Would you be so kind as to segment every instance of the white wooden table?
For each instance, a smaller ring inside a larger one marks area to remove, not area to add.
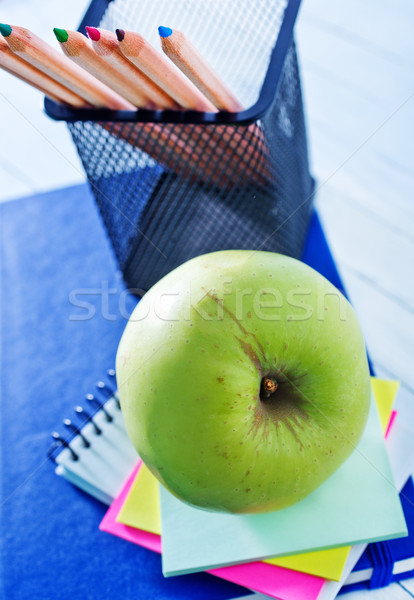
[[[404,423],[414,424],[414,375],[413,360],[414,336],[414,183],[414,4],[406,0],[346,0],[305,0],[300,12],[296,32],[302,75],[313,171],[319,182],[317,203],[332,250],[362,325],[370,352],[378,375],[402,381],[397,406]],[[84,173],[64,124],[51,122],[42,112],[40,94],[1,71],[0,76],[0,121],[2,136],[0,148],[0,201],[85,181]],[[76,28],[89,0],[18,0],[0,0],[2,22],[24,25],[54,43],[52,27]],[[414,579],[381,590],[344,596],[350,600],[407,600],[414,597]]]

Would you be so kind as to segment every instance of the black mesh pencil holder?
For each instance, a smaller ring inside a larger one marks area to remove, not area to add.
[[[157,27],[164,25],[183,31],[247,109],[237,113],[198,113],[194,111],[113,111],[101,109],[71,109],[45,99],[46,112],[53,118],[67,121],[128,287],[145,291],[172,269],[190,258],[208,252],[225,249],[269,250],[300,258],[311,212],[314,181],[309,172],[307,144],[299,73],[293,35],[293,28],[300,0],[189,0],[183,2],[168,0],[93,0],[80,27],[81,32],[87,24],[113,30],[118,27],[137,31],[155,46],[159,47]]]

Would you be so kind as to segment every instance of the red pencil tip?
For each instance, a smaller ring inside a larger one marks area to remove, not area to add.
[[[94,27],[92,27],[86,26],[86,30],[89,37],[92,41],[99,41],[101,35],[98,29]]]

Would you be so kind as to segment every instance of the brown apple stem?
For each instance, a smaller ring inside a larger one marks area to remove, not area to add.
[[[262,399],[267,399],[276,391],[278,387],[278,383],[277,382],[274,378],[267,376],[263,378],[262,383],[262,393],[261,395]]]

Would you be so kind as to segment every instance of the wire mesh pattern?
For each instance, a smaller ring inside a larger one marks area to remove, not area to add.
[[[169,271],[190,258],[208,252],[225,249],[269,250],[300,257],[310,215],[314,183],[309,171],[300,81],[295,47],[293,41],[285,59],[277,93],[271,106],[263,118],[250,125],[240,125],[116,122],[76,122],[68,124],[82,161],[128,288],[145,291]],[[160,22],[192,33],[192,39],[236,95],[248,106],[256,100],[265,76],[286,3],[267,0],[259,0],[253,4],[238,0],[211,0],[207,3],[196,0],[189,0],[181,6],[161,0],[134,2],[127,0],[115,0],[109,4],[100,26],[110,29],[120,26],[138,31],[158,46],[151,33]]]
[[[268,67],[270,55],[279,32],[288,0],[256,0],[252,3],[247,0],[185,0],[185,2],[178,0],[115,0],[109,4],[101,23],[102,27],[113,31],[118,27],[137,31],[147,39],[154,47],[159,48],[158,25],[164,25],[182,31],[193,41],[199,51],[245,107],[252,105],[257,99]]]

